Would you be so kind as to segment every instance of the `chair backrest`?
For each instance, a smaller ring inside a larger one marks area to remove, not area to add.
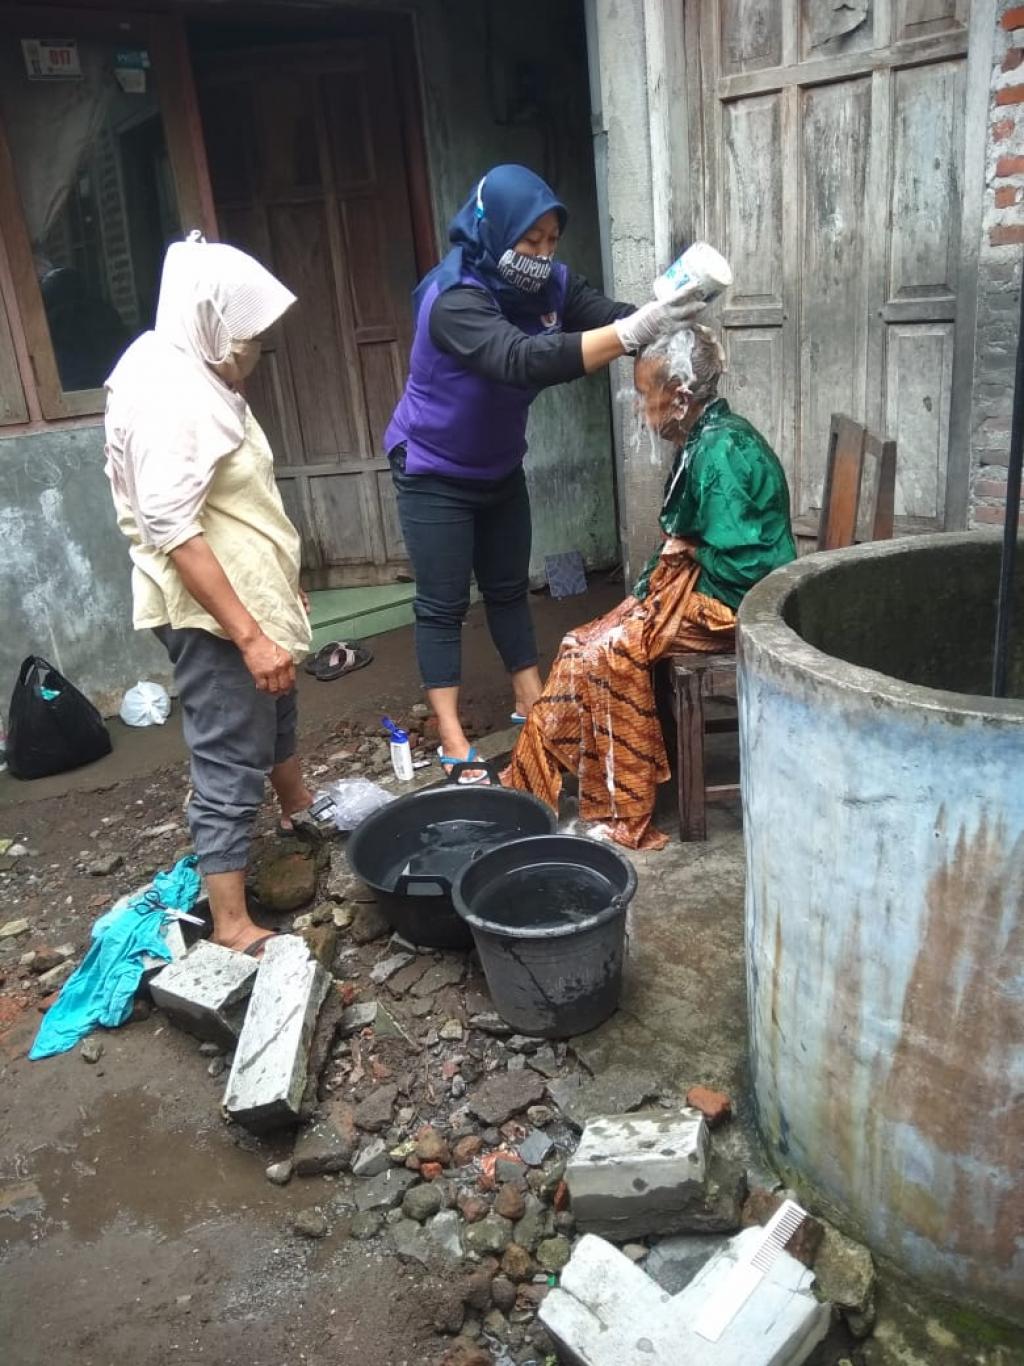
[[[832,414],[822,505],[818,531],[817,550],[842,548],[858,542],[891,538],[893,534],[896,460],[896,441],[870,433],[864,426],[841,414]]]

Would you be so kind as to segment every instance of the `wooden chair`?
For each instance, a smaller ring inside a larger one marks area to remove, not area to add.
[[[682,841],[703,841],[707,839],[706,803],[732,799],[740,794],[739,783],[708,784],[705,769],[705,736],[710,733],[738,731],[738,715],[705,716],[705,702],[724,700],[736,706],[736,654],[709,654],[694,652],[672,655],[659,664],[661,691],[667,699],[675,736],[680,837]],[[864,541],[893,537],[896,454],[896,441],[878,437],[844,415],[832,414],[822,505],[817,526],[817,550],[837,549]]]

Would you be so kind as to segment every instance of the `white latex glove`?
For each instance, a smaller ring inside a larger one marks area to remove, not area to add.
[[[623,319],[615,321],[614,326],[627,353],[632,354],[662,336],[675,331],[691,322],[705,307],[704,293],[696,284],[686,287],[667,301],[651,301]]]

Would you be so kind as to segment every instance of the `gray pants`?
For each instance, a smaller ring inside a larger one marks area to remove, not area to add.
[[[212,874],[243,870],[248,864],[253,823],[264,797],[266,777],[271,768],[294,755],[297,712],[295,691],[277,697],[258,691],[237,647],[201,629],[161,626],[153,631],[170,655],[182,709],[184,736],[190,752],[193,795],[188,808],[188,821],[201,873]]]

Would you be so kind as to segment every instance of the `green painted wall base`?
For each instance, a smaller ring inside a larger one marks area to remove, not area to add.
[[[318,649],[331,640],[359,640],[412,624],[414,587],[412,582],[369,587],[317,591],[310,593],[311,621],[313,632],[313,648]]]

